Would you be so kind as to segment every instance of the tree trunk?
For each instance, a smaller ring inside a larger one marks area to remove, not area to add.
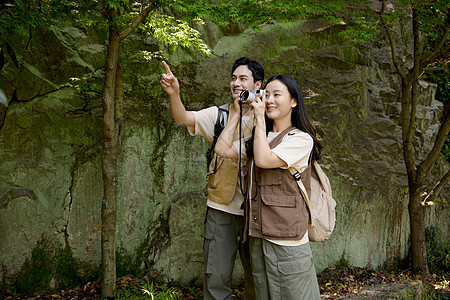
[[[409,184],[409,203],[408,208],[410,220],[411,246],[411,253],[413,269],[420,272],[425,276],[429,276],[429,271],[427,261],[427,253],[425,237],[425,206],[421,205],[421,188],[423,185],[423,179],[418,176],[412,142],[415,131],[416,117],[418,101],[418,79],[420,75],[420,59],[423,54],[421,50],[420,43],[419,16],[417,8],[412,7],[413,46],[414,51],[413,60],[413,66],[409,73],[409,83],[408,90],[410,90],[410,94],[407,99],[410,104],[408,108],[409,122],[408,135],[406,141],[408,145],[408,149],[405,153],[411,155],[412,159],[405,160],[407,165]]]
[[[134,20],[131,25],[122,32],[119,32],[116,26],[118,11],[104,3],[107,17],[110,23],[105,72],[105,80],[102,97],[103,107],[103,133],[104,147],[102,155],[102,168],[104,192],[102,204],[101,215],[102,224],[101,231],[101,291],[102,299],[109,298],[113,299],[115,294],[116,274],[115,238],[117,205],[117,160],[123,135],[123,88],[122,71],[119,64],[120,48],[121,41],[127,37],[148,15],[156,6],[158,2],[152,2],[149,6],[145,7],[141,12]]]
[[[117,31],[110,27],[109,40],[107,51],[105,81],[102,98],[103,104],[103,134],[104,146],[102,156],[102,167],[104,191],[101,214],[102,223],[101,232],[101,257],[102,267],[101,290],[102,298],[114,298],[116,275],[115,238],[116,222],[116,205],[117,183],[117,167],[118,147],[115,120],[115,107],[116,77],[120,46],[120,39]]]
[[[402,81],[402,111],[401,115],[402,127],[403,153],[407,172],[409,189],[409,199],[408,208],[411,239],[411,257],[414,270],[419,271],[427,277],[429,273],[427,262],[427,254],[425,240],[425,211],[426,207],[421,204],[420,190],[417,188],[422,186],[422,181],[418,182],[415,156],[413,148],[413,139],[415,124],[414,97],[417,97],[417,88],[413,86],[419,83],[412,78],[404,78]]]
[[[409,202],[408,209],[410,220],[411,244],[411,253],[413,269],[420,272],[423,276],[429,276],[429,271],[427,263],[427,253],[425,235],[425,230],[426,226],[425,221],[425,217],[426,207],[421,204],[420,193],[417,189],[415,190],[410,190]]]

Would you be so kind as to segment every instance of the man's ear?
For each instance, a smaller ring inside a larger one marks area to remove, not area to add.
[[[260,80],[256,82],[255,85],[255,89],[260,89],[262,85],[262,81]]]

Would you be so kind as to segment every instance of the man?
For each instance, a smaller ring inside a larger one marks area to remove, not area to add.
[[[207,190],[208,194],[204,233],[204,267],[205,275],[203,287],[204,299],[231,299],[232,291],[229,287],[237,251],[239,251],[245,274],[245,299],[254,299],[254,290],[248,250],[248,245],[241,244],[244,222],[242,204],[244,200],[239,187],[238,174],[239,169],[238,162],[222,158],[214,154],[212,161],[209,166]],[[172,114],[175,122],[186,126],[191,135],[200,135],[206,138],[211,145],[214,138],[214,128],[219,112],[219,107],[211,107],[198,111],[187,111],[181,101],[179,84],[177,79],[172,73],[167,63],[163,62],[166,73],[162,75],[161,86],[169,95]],[[242,57],[234,62],[231,73],[230,89],[233,101],[238,100],[242,91],[260,89],[264,76],[264,70],[260,64],[245,57]],[[242,127],[243,138],[249,136],[253,127],[253,113],[248,106],[243,108]],[[229,115],[234,113],[234,105],[229,105]],[[237,134],[233,140],[237,140],[240,138]]]

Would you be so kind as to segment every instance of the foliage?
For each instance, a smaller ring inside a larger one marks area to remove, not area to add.
[[[182,294],[173,287],[168,287],[167,283],[165,283],[161,286],[159,288],[155,287],[153,282],[150,283],[148,283],[143,287],[141,289],[143,293],[149,296],[153,299],[158,300],[166,300],[178,299],[181,295]]]
[[[398,269],[389,273],[366,268],[350,266],[342,268],[327,268],[317,274],[322,299],[338,299],[351,297],[364,298],[364,296],[354,295],[363,289],[371,286],[371,295],[378,299],[425,299],[429,300],[440,299],[447,299],[450,294],[449,280],[448,275],[433,275],[427,279],[414,276],[408,271]],[[188,286],[175,283],[158,284],[155,280],[149,282],[145,279],[140,279],[130,276],[126,276],[117,279],[116,299],[153,299],[143,289],[153,293],[154,299],[203,299],[201,287],[194,285],[191,281]],[[41,295],[34,295],[32,299],[100,299],[100,281],[87,283],[75,289],[68,289]],[[397,292],[396,284],[406,284],[412,281],[421,282],[423,288],[401,293]],[[243,285],[233,286],[232,299],[243,299]],[[31,299],[27,295],[13,297],[0,289],[0,299]],[[419,294],[424,298],[418,298]],[[375,284],[379,287],[374,288]]]
[[[448,67],[448,62],[442,61],[438,61],[434,64],[430,65],[429,67],[424,69],[424,73],[420,78],[437,84],[436,100],[440,101],[445,104],[449,101],[450,97],[450,71]]]
[[[434,273],[439,274],[450,274],[450,242],[446,241],[441,241],[440,237],[441,235],[441,231],[439,227],[435,226],[431,226],[426,228],[425,236],[426,240],[427,248],[427,258],[430,270]]]
[[[429,49],[435,46],[438,42],[446,26],[446,19],[447,17],[445,12],[448,10],[449,5],[448,1],[434,1],[420,0],[410,1],[402,0],[404,5],[408,5],[412,3],[413,7],[418,8],[419,12],[419,16],[421,20],[419,23],[419,30],[427,36]]]
[[[157,41],[162,43],[175,51],[178,47],[187,48],[192,48],[201,53],[207,56],[211,55],[211,50],[209,48],[204,42],[199,31],[193,28],[195,26],[200,26],[204,24],[203,20],[198,18],[190,21],[189,23],[169,15],[165,15],[158,13],[151,13],[146,19],[138,28],[138,32],[150,36]],[[155,52],[141,51],[140,54],[144,60],[149,61],[155,58],[161,58],[163,52],[159,51]]]
[[[399,300],[434,300],[447,299],[445,289],[448,287],[449,283],[444,277],[443,281],[436,284],[440,286],[440,288],[436,288],[436,285],[426,282],[425,282],[418,288],[411,288],[405,292],[401,292],[396,295],[394,299]]]
[[[438,63],[430,65],[427,69],[426,67],[423,74],[420,78],[437,84],[437,89],[435,99],[441,102],[445,105],[449,101],[450,97],[450,71],[448,67],[448,63],[438,61]],[[448,161],[450,161],[450,136],[448,136],[441,151]]]
[[[355,294],[365,286],[376,284],[387,284],[392,282],[393,280],[382,272],[367,268],[349,266],[344,267],[328,268],[317,274],[321,296],[327,299],[331,298],[336,299],[343,297],[344,295]]]
[[[155,284],[153,281],[147,282],[140,280],[134,279],[130,277],[123,277],[117,285],[116,297],[120,299],[141,299],[164,300],[170,300],[181,299],[182,293],[174,287],[170,287],[166,282],[160,285]]]
[[[209,1],[202,0],[198,1],[185,1],[182,6],[178,5],[179,1],[167,1],[167,7],[181,14],[185,14],[193,18],[199,17],[210,21],[220,26],[226,27],[231,23],[241,23],[251,27],[256,27],[262,24],[270,24],[276,22],[288,22],[300,18],[307,18],[313,16],[323,16],[333,22],[341,21],[335,14],[336,11],[342,11],[347,1],[341,0],[325,1],[303,0],[294,1],[288,0],[249,0],[235,1],[231,0],[221,1]],[[361,0],[351,2],[365,2]]]
[[[355,18],[349,25],[351,25],[347,29],[338,33],[338,35],[353,42],[357,44],[366,42],[371,39],[376,37],[379,33],[379,20],[370,20],[364,16],[360,16]]]
[[[0,5],[0,38],[5,35],[16,34],[23,36],[30,36],[33,30],[45,25],[46,26],[53,25],[60,21],[64,21],[69,22],[74,21],[83,22],[80,20],[91,20],[84,25],[92,24],[93,20],[98,23],[102,20],[101,14],[94,14],[99,7],[99,2],[94,0],[81,1],[59,0],[5,0]]]
[[[71,77],[70,79],[69,86],[74,87],[81,95],[93,97],[98,97],[100,94],[101,96],[102,84],[99,77],[104,76],[103,72],[98,71],[88,74],[86,74],[79,78],[77,77]]]

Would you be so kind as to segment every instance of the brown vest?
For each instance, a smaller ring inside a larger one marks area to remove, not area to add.
[[[245,206],[246,228],[245,232],[248,236],[248,227],[251,223],[251,234],[253,237],[283,240],[300,240],[307,231],[309,219],[309,215],[306,204],[301,194],[297,183],[291,174],[288,169],[262,169],[254,165],[254,172],[252,180],[252,198],[250,207],[246,201]],[[271,149],[275,148],[282,140],[285,135],[296,127],[291,126],[279,134],[269,145]],[[248,212],[251,207],[252,221],[250,222]],[[249,182],[250,178],[248,178],[251,172],[247,172],[246,182]],[[253,163],[250,159],[246,164]]]
[[[239,170],[238,161],[234,161],[230,159],[223,158],[214,153],[212,160],[209,167],[207,178],[207,192],[209,200],[219,204],[227,205],[231,203],[234,197],[236,190],[237,179]],[[242,129],[242,137],[250,136],[254,125],[254,117],[252,116]],[[230,105],[229,118],[235,113],[233,105]],[[234,141],[239,140],[239,126],[234,137]]]

